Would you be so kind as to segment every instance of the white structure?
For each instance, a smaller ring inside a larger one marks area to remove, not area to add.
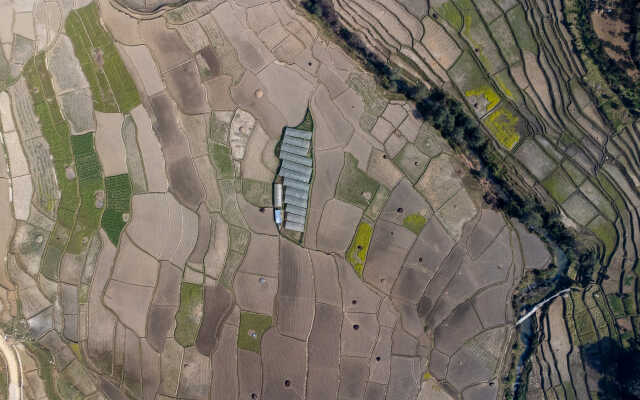
[[[274,184],[274,204],[276,208],[284,206],[284,228],[291,231],[304,232],[308,205],[310,182],[313,172],[313,160],[310,154],[312,133],[292,128],[286,128],[280,147],[279,157],[282,161],[278,175],[283,178],[283,184]]]

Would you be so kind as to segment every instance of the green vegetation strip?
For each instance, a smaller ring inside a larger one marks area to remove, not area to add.
[[[373,227],[369,223],[361,222],[358,227],[351,245],[347,253],[347,259],[353,267],[357,275],[362,279],[367,254],[373,231]]]
[[[68,123],[64,120],[57,102],[51,81],[51,76],[46,67],[44,53],[40,53],[27,62],[24,68],[24,74],[34,105],[35,112],[39,120],[43,135],[47,142],[52,156],[61,197],[58,209],[57,222],[69,230],[73,228],[75,215],[80,202],[77,183],[76,171],[73,165],[73,158],[70,137],[70,129]]]
[[[297,126],[294,128],[300,130],[309,131],[309,132],[313,131],[314,124],[312,116],[309,108],[308,107],[303,121]]]
[[[75,53],[80,62],[83,71],[89,82],[94,102],[94,107],[97,111],[108,112],[118,112],[127,113],[140,103],[140,98],[133,80],[126,68],[114,44],[112,37],[101,25],[97,6],[94,2],[87,6],[71,12],[65,22],[65,31],[72,41]]]
[[[232,179],[234,176],[234,171],[230,148],[224,145],[216,143],[212,143],[210,146],[209,152],[212,163],[216,169],[218,179]]]
[[[9,378],[8,369],[4,360],[5,359],[0,359],[0,398],[7,399],[8,399],[8,393]]]
[[[336,197],[339,199],[357,206],[361,208],[366,209],[377,190],[379,185],[377,181],[370,177],[357,167],[358,161],[351,153],[345,153],[345,162],[338,181]]]
[[[122,174],[105,178],[106,200],[106,205],[101,224],[107,235],[114,245],[118,245],[121,232],[126,224],[130,210],[131,190],[131,185],[128,174]]]
[[[79,182],[80,198],[80,206],[77,215],[75,227],[68,246],[68,250],[73,253],[78,253],[88,244],[91,236],[99,227],[103,208],[103,204],[96,204],[96,197],[102,197],[102,202],[104,202],[104,186],[101,165],[94,147],[93,132],[78,136],[72,136],[71,140]]]
[[[241,312],[240,317],[240,324],[238,332],[237,348],[260,353],[262,336],[272,325],[272,316],[248,312]]]
[[[403,222],[403,226],[418,235],[422,230],[427,221],[423,215],[417,214],[411,214],[404,218]]]
[[[35,356],[38,366],[38,374],[44,383],[44,387],[48,400],[59,400],[61,399],[56,389],[55,378],[55,371],[52,357],[51,357],[50,353],[38,344],[34,342],[24,342],[25,347],[26,347],[31,355]]]
[[[452,1],[448,1],[437,8],[437,13],[446,21],[458,32],[462,30],[463,25],[463,21],[462,16]]]
[[[203,295],[204,291],[202,285],[183,282],[181,286],[180,295],[180,305],[175,317],[176,321],[176,326],[174,334],[175,339],[181,346],[185,347],[194,345],[203,311]]]

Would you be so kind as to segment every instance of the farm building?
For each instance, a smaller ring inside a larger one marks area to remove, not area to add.
[[[284,207],[283,213],[279,209],[276,216],[278,227],[284,222],[284,229],[300,232],[304,232],[308,204],[310,183],[313,172],[313,161],[311,155],[311,144],[312,132],[286,127],[281,144],[279,154],[281,164],[277,179],[274,185],[274,198],[276,207]]]

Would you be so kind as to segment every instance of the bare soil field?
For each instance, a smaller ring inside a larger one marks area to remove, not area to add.
[[[467,146],[478,124],[491,131],[486,144],[510,181],[514,171],[523,194],[535,193],[588,240],[599,261],[593,276],[607,263],[608,282],[580,295],[558,299],[536,316],[542,337],[534,353],[530,395],[563,393],[568,399],[596,391],[599,375],[583,363],[579,346],[610,334],[629,344],[636,316],[633,294],[636,214],[628,211],[640,205],[632,186],[637,172],[637,126],[628,124],[612,130],[595,82],[601,84],[566,32],[566,7],[553,0],[525,6],[513,2],[380,0],[333,3],[335,18],[382,58],[372,69],[390,68],[394,75],[378,80],[328,35],[300,4],[255,0],[195,2],[98,0],[97,7],[86,2],[17,2],[0,5],[0,115],[3,149],[0,161],[0,202],[6,212],[0,223],[0,323],[11,321],[9,335],[42,347],[24,347],[25,397],[77,398],[194,399],[498,399],[514,388],[509,365],[520,350],[512,299],[523,278],[540,281],[562,264],[562,252],[533,233],[537,219],[522,224],[489,207],[482,199],[492,197],[476,158],[460,156],[446,141],[453,132]],[[292,236],[275,223],[274,179],[282,166],[278,156],[285,127],[311,131],[309,205],[304,235]],[[397,88],[420,100],[433,86],[456,99],[429,103],[432,123],[417,117],[415,103],[398,95]],[[88,166],[65,142],[95,130],[95,142],[85,144],[97,153],[99,162]],[[602,18],[593,21],[597,33],[618,43],[625,29]],[[76,182],[96,172],[101,184],[120,176],[122,185],[88,191]],[[401,82],[411,77],[425,85],[414,93]],[[93,231],[86,226],[88,211],[100,222]],[[41,62],[19,74],[35,53]],[[132,103],[120,110],[122,96]]]

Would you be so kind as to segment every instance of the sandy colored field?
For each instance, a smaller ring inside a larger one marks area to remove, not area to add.
[[[0,92],[0,120],[2,123],[2,128],[4,132],[9,132],[15,130],[15,127],[11,110],[11,102],[9,96],[6,92]]]
[[[122,114],[107,114],[99,112],[95,112],[97,123],[97,130],[95,136],[95,146],[99,156],[105,176],[111,176],[125,174],[128,172],[126,160],[126,151],[121,131],[123,122],[123,118]]]
[[[2,135],[4,139],[4,143],[6,147],[8,155],[10,172],[12,177],[19,177],[29,173],[29,167],[18,135],[16,131],[9,132],[6,132]]]
[[[165,86],[160,75],[160,73],[148,47],[144,45],[136,46],[132,46],[118,45],[119,49],[125,53],[129,57],[136,69],[143,83],[145,91],[148,96],[152,96],[157,93],[163,90]]]
[[[128,226],[127,231],[133,241],[159,260],[169,260],[175,265],[182,267],[195,245],[198,227],[198,219],[196,214],[179,204],[171,194],[145,194],[132,197],[132,221]]]
[[[11,183],[12,189],[12,197],[14,208],[15,218],[21,220],[28,220],[31,199],[33,195],[33,187],[30,175],[24,175],[16,178],[13,178]]]
[[[166,192],[168,188],[168,181],[165,169],[165,163],[160,144],[152,128],[151,120],[147,112],[141,104],[132,110],[131,114],[134,119],[137,129],[137,136],[144,165],[150,192]]]

